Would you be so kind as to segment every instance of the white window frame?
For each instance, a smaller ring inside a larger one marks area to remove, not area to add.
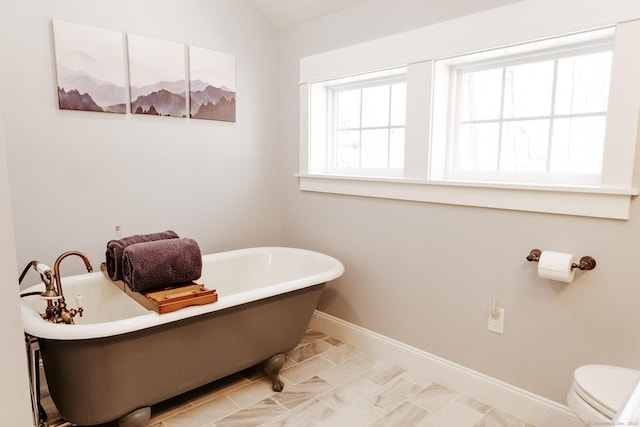
[[[391,94],[392,86],[397,83],[406,83],[406,79],[403,74],[398,76],[363,80],[356,83],[330,86],[328,89],[330,93],[329,97],[330,99],[329,114],[331,118],[329,144],[329,162],[327,166],[328,173],[353,175],[378,176],[402,176],[402,168],[395,168],[390,166],[391,136],[392,129],[401,129],[404,131],[406,127],[405,122],[401,125],[395,125],[391,124],[392,102],[393,102]],[[338,167],[336,158],[338,149],[337,134],[339,131],[350,130],[356,130],[360,133],[359,148],[361,158],[362,156],[362,132],[366,130],[374,130],[372,129],[386,130],[388,138],[387,157],[387,162],[389,166],[378,168],[354,167]],[[362,121],[362,93],[363,89],[371,88],[383,86],[389,88],[389,121],[387,126],[363,126]],[[340,92],[345,92],[352,90],[360,90],[360,126],[352,128],[339,128],[337,122],[337,98]]]
[[[406,67],[400,67],[394,69],[362,74],[339,79],[320,82],[311,85],[310,91],[311,101],[315,109],[314,119],[314,133],[309,137],[310,143],[314,148],[315,157],[312,168],[315,173],[330,175],[351,175],[355,176],[396,177],[402,176],[404,168],[395,168],[391,167],[381,168],[351,167],[341,167],[337,165],[337,133],[338,129],[337,122],[337,97],[339,92],[357,89],[363,89],[381,86],[390,86],[396,83],[406,82]],[[392,125],[389,119],[389,125],[378,128],[388,130],[401,128],[406,130],[406,120],[404,125]],[[375,127],[363,127],[361,122],[360,127],[352,129],[359,131],[373,129]],[[390,96],[389,103],[393,102]],[[362,101],[359,109],[362,109]]]
[[[448,107],[448,111],[440,113],[447,116],[447,121],[441,119],[441,123],[434,123],[434,129],[438,126],[447,128],[439,132],[447,135],[435,143],[445,144],[446,159],[438,158],[431,158],[431,162],[444,162],[444,168],[436,167],[431,169],[444,170],[444,174],[432,175],[435,179],[440,179],[456,181],[530,183],[560,186],[567,185],[582,185],[599,186],[602,182],[601,173],[585,174],[544,172],[467,171],[463,170],[459,167],[458,127],[461,122],[461,81],[465,73],[530,63],[543,60],[559,60],[567,57],[614,50],[614,26],[602,29],[574,34],[567,37],[552,38],[534,42],[435,61],[436,69],[447,74],[449,89],[446,93],[447,100],[435,98],[434,111],[440,103],[444,104],[453,100]],[[597,116],[607,117],[607,111],[590,113],[557,115],[553,110],[553,98],[550,115],[536,117],[535,119],[545,119],[551,122],[558,118]],[[484,120],[502,124],[511,121],[522,121],[523,118],[509,118],[501,117],[495,120]],[[552,133],[552,124],[548,132]],[[502,92],[505,90],[503,81]],[[555,96],[555,81],[553,90]]]
[[[640,99],[640,56],[636,54],[640,28],[640,4],[633,0],[622,0],[618,8],[602,8],[599,0],[584,0],[578,14],[571,5],[548,0],[526,0],[507,6],[384,38],[303,58],[300,62],[300,168],[298,175],[301,190],[446,204],[619,219],[628,219],[632,199],[640,193],[633,185],[635,150],[638,139]],[[431,157],[444,155],[436,141],[439,136],[431,122],[433,103],[439,86],[434,79],[435,59],[448,57],[583,31],[612,25],[616,25],[616,31],[607,122],[602,184],[590,186],[448,181],[431,162]],[[405,166],[403,176],[395,178],[333,175],[314,168],[312,162],[317,160],[309,136],[314,131],[310,109],[311,83],[378,70],[388,69],[407,65],[407,96]],[[527,20],[513,18],[527,15]],[[545,12],[554,8],[553,16]]]

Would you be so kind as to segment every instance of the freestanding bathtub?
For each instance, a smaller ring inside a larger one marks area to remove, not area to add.
[[[75,317],[76,325],[54,324],[43,320],[40,315],[47,304],[37,296],[22,297],[22,316],[25,332],[38,340],[50,394],[60,413],[68,422],[81,425],[94,425],[116,420],[127,426],[142,426],[149,420],[149,406],[267,360],[265,369],[278,390],[278,372],[284,360],[282,354],[294,348],[300,341],[321,295],[325,283],[342,275],[345,267],[337,260],[327,255],[307,250],[277,247],[243,249],[203,256],[202,276],[197,282],[217,291],[219,298],[215,303],[184,308],[170,313],[161,314],[145,309],[122,291],[101,272],[63,277],[62,288],[68,304],[75,307],[74,296],[82,295],[83,317]],[[43,284],[23,289],[23,293],[43,290]]]

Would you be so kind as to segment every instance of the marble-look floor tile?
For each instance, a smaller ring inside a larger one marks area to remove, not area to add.
[[[536,427],[526,422],[496,409],[491,409],[481,420],[476,423],[473,427]]]
[[[463,395],[461,395],[455,400],[483,414],[487,414],[492,408],[488,405]]]
[[[287,353],[286,356],[292,360],[299,363],[315,356],[333,349],[335,347],[330,344],[324,341],[320,340],[321,341],[315,341],[302,346],[298,346],[293,350]]]
[[[407,371],[400,376],[406,380],[421,387],[421,388],[425,388],[429,386],[435,382],[428,376],[422,373],[417,372]]]
[[[324,402],[332,408],[336,410],[341,410],[365,398],[379,388],[375,384],[365,377],[364,376],[355,379],[336,387],[319,398],[320,400]]]
[[[334,385],[340,385],[367,372],[372,366],[371,364],[357,357],[355,357],[338,364],[325,369],[319,372],[318,375]],[[320,357],[324,357],[324,355]]]
[[[289,411],[284,415],[273,421],[266,424],[265,427],[290,427],[311,426],[316,425],[327,419],[333,415],[335,411],[324,403],[318,400],[313,400],[311,401],[299,406],[293,410]]]
[[[381,416],[375,408],[365,402],[361,402],[336,412],[326,419],[318,423],[316,427],[353,427],[368,426],[377,421]]]
[[[228,416],[216,421],[212,425],[216,427],[256,427],[266,423],[270,420],[279,416],[286,412],[286,409],[270,398],[267,398],[250,406],[250,407],[242,409]]]
[[[301,383],[296,384],[290,387],[285,388],[282,392],[273,394],[271,398],[288,409],[292,409],[310,400],[315,399],[322,394],[330,390],[332,386],[320,377],[315,376]]]
[[[411,401],[417,405],[431,412],[437,412],[458,397],[459,394],[447,388],[437,384],[432,384],[418,393],[417,395],[411,398]]]
[[[268,397],[274,393],[272,387],[272,382],[265,377],[264,377],[259,380],[249,384],[244,387],[236,389],[226,395],[241,408],[247,407]]]
[[[361,351],[354,347],[343,343],[334,346],[334,348],[322,354],[322,357],[336,364],[343,362],[349,359],[358,355]]]
[[[388,414],[384,416],[372,425],[371,427],[386,427],[391,426],[414,427],[433,427],[433,415],[427,411],[409,402],[405,402],[399,406]],[[458,427],[462,427],[452,423],[449,427],[455,426]]]
[[[324,369],[334,366],[332,363],[321,357],[314,357],[304,361],[281,372],[281,377],[292,383],[296,383],[301,382],[316,375]]]
[[[475,410],[457,401],[453,401],[434,414],[434,427],[448,427],[452,426],[461,427],[474,427],[485,415],[485,414]]]
[[[337,346],[343,344],[341,341],[335,338],[331,337],[327,337],[323,340],[326,342],[332,345]]]
[[[404,374],[405,370],[387,363],[376,362],[370,372],[366,373],[366,378],[377,385],[382,386],[388,383],[392,380]]]
[[[217,398],[166,419],[162,421],[166,427],[192,427],[209,426],[213,421],[231,414],[241,409],[226,396],[222,396]]]
[[[366,400],[377,408],[378,408],[385,414],[390,412],[402,404],[416,395],[420,391],[420,387],[401,378],[398,378],[383,387]]]

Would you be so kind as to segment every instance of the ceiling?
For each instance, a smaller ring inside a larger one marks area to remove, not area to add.
[[[369,0],[253,0],[256,6],[261,9],[266,16],[270,20],[280,29],[290,28],[300,24],[360,3],[363,3]]]

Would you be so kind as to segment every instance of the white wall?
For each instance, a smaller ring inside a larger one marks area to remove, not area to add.
[[[25,264],[35,258],[51,265],[59,254],[72,248],[86,252],[96,269],[103,260],[106,242],[113,237],[114,224],[122,224],[124,234],[144,233],[170,229],[197,240],[204,253],[248,246],[280,244],[280,199],[277,133],[277,31],[250,0],[191,0],[187,2],[156,0],[89,2],[81,0],[37,0],[26,2],[6,2],[0,15],[0,108],[3,112],[4,142],[0,147],[0,253],[1,296],[5,307],[0,312],[0,337],[3,341],[1,410],[9,425],[26,426],[31,424],[22,333],[18,312],[17,276]],[[50,21],[61,20],[188,44],[235,54],[237,63],[237,123],[58,110]],[[83,271],[80,260],[62,265],[62,275]],[[31,271],[24,282],[37,283],[37,275]]]
[[[60,253],[73,248],[87,253],[96,268],[103,259],[106,242],[113,237],[114,224],[121,224],[124,235],[174,229],[179,235],[196,239],[204,253],[248,246],[276,244],[280,243],[277,147],[277,30],[249,0],[134,1],[116,0],[104,3],[69,0],[54,1],[37,0],[30,2],[13,2],[5,7],[0,20],[0,41],[3,52],[0,91],[4,111],[8,166],[12,197],[18,265],[22,266],[34,258],[52,264]],[[207,48],[237,55],[237,123],[232,123],[178,118],[94,113],[58,109],[53,48],[50,24],[51,19],[73,22]],[[80,260],[62,265],[63,274],[82,271]]]
[[[283,244],[307,247],[329,253],[344,261],[346,274],[327,288],[320,307],[324,312],[564,404],[574,369],[582,364],[601,363],[640,368],[639,318],[635,315],[640,297],[640,281],[634,273],[635,258],[640,251],[638,201],[632,201],[630,221],[622,221],[366,198],[300,192],[294,175],[298,169],[298,70],[301,57],[416,28],[478,10],[478,2],[467,2],[466,7],[451,12],[448,2],[410,0],[392,1],[374,0],[282,33],[280,41],[280,83],[283,166]],[[592,272],[579,273],[574,283],[569,286],[538,279],[535,265],[524,260],[532,248],[538,248],[595,256],[599,266]],[[494,296],[506,312],[505,334],[501,336],[487,331],[487,306]],[[485,7],[515,2],[484,2]],[[513,15],[515,22],[528,16]],[[588,0],[609,7],[597,0]]]
[[[6,171],[6,162],[5,145],[3,136],[2,113],[0,108],[0,284],[0,300],[4,301],[3,308],[0,312],[0,323],[3,327],[0,333],[2,341],[2,362],[0,366],[0,376],[2,380],[2,386],[0,390],[0,411],[3,415],[4,423],[17,426],[28,426],[32,424],[25,343],[22,328],[15,326],[21,324],[18,300],[17,269],[14,238],[13,234],[11,208],[9,193],[8,177]]]

